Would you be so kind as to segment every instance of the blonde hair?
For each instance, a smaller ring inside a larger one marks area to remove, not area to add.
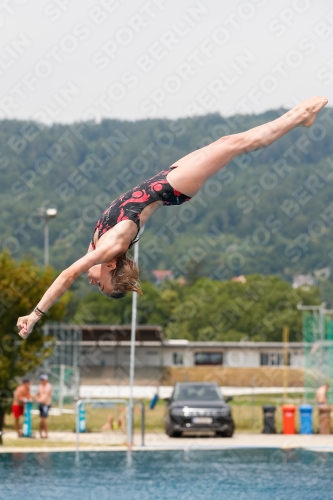
[[[143,293],[141,289],[139,277],[139,271],[137,266],[135,262],[125,253],[117,259],[116,268],[110,272],[112,285],[114,286],[114,290],[107,296],[111,298],[118,299],[125,297],[128,292],[136,292],[141,295]]]

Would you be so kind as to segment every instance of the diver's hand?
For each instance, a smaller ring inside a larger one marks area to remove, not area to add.
[[[19,329],[19,335],[24,339],[26,339],[32,331],[35,325],[39,318],[36,313],[32,312],[30,315],[22,317],[19,318],[17,322],[17,326]]]

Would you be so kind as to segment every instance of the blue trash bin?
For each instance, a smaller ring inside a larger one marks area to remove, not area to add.
[[[299,406],[300,418],[300,434],[313,434],[313,426],[312,421],[313,405],[304,404]]]
[[[78,430],[81,434],[82,433],[86,432],[86,407],[85,403],[82,402],[79,406],[78,419],[77,426],[78,424]]]
[[[23,436],[26,437],[32,437],[32,412],[31,414],[32,406],[32,401],[26,401],[24,404],[23,428]]]

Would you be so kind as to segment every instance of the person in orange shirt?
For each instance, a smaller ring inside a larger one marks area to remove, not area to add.
[[[22,383],[14,391],[12,407],[12,412],[14,417],[14,421],[15,429],[19,438],[22,434],[22,430],[20,428],[20,424],[19,420],[22,415],[23,417],[24,411],[24,402],[32,399],[30,391],[30,382],[28,378],[23,378]]]

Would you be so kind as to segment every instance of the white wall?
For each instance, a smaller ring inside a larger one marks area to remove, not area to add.
[[[193,366],[193,353],[192,349],[181,347],[176,346],[173,348],[165,348],[163,352],[163,366]],[[178,353],[178,354],[183,356],[183,365],[174,365],[173,361],[173,357],[174,353]]]
[[[260,366],[260,352],[270,352],[282,353],[282,349],[278,349],[248,348],[244,347],[236,348],[197,348],[182,346],[169,347],[165,348],[158,346],[149,347],[145,346],[137,346],[135,355],[136,357],[136,366],[141,367],[146,367],[175,366],[173,362],[173,354],[177,353],[183,356],[183,365],[176,365],[187,367],[194,366],[194,353],[208,351],[212,352],[216,351],[223,352],[223,365],[233,367],[256,367]],[[103,360],[105,366],[129,366],[130,356],[130,347],[118,346],[119,347],[102,349],[98,347],[83,348],[83,357],[85,365],[100,366]],[[301,350],[290,352],[290,365],[296,367],[304,367],[305,360],[304,355]],[[160,359],[163,355],[163,360]]]
[[[174,366],[173,361],[173,354],[178,353],[183,355],[183,366],[194,366],[194,356],[195,352],[212,352],[216,351],[223,352],[223,366],[244,366],[248,367],[253,366],[259,366],[260,362],[260,356],[259,351],[252,349],[232,349],[200,348],[181,348],[176,346],[175,348],[168,348],[164,350],[164,366]]]
[[[305,357],[304,353],[300,352],[296,352],[294,353],[292,352],[290,356],[290,366],[295,367],[304,368],[305,366]]]
[[[224,366],[237,367],[253,367],[260,366],[260,354],[259,350],[253,349],[243,348],[238,349],[229,349],[225,350],[224,361]]]

